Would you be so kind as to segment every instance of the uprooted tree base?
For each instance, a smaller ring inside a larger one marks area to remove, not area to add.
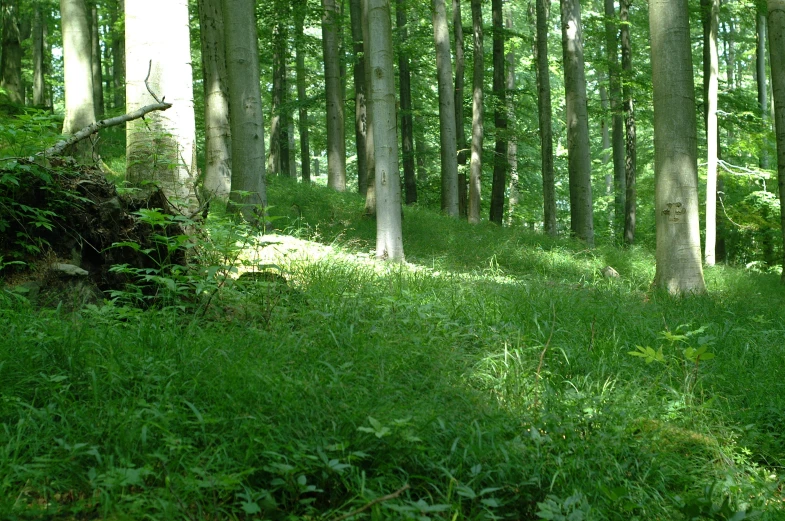
[[[163,193],[157,189],[118,194],[115,185],[108,181],[100,170],[80,165],[67,158],[51,158],[48,165],[43,166],[32,161],[19,161],[0,166],[0,277],[12,275],[14,279],[32,279],[30,267],[69,264],[84,269],[81,279],[87,278],[99,291],[122,290],[129,281],[127,275],[109,270],[112,266],[125,264],[134,268],[155,269],[163,259],[156,257],[161,245],[160,235],[173,236],[186,233],[181,226],[174,224],[155,228],[135,213],[142,209],[158,209],[162,213],[175,214]],[[185,250],[181,248],[172,253],[162,252],[168,264],[185,264]],[[40,273],[47,285],[59,277]],[[133,243],[139,247],[113,246],[118,243]]]

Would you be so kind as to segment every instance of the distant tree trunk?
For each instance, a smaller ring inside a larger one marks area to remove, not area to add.
[[[575,236],[585,241],[591,247],[594,243],[591,182],[591,160],[588,127],[588,118],[580,6],[579,0],[561,0],[562,32],[562,41],[564,57],[564,78],[566,98],[567,140],[570,201],[571,230]]]
[[[89,13],[84,0],[60,0],[60,8],[63,37],[64,80],[65,92],[65,117],[63,127],[63,134],[72,134],[96,121],[94,106],[91,61],[91,36],[89,24]],[[89,139],[75,144],[69,154],[83,161],[92,159],[92,143]]]
[[[463,103],[465,79],[465,51],[461,9],[461,0],[452,0],[454,37],[455,41],[455,79],[454,100],[456,124],[456,143],[458,154],[457,158],[458,164],[458,189],[459,215],[464,218],[467,216],[467,189],[465,167],[467,163],[466,138],[464,124],[464,108]]]
[[[419,131],[415,128],[414,132],[415,144],[415,155],[417,171],[417,178],[420,183],[423,183],[427,181],[426,157],[426,145],[424,141],[424,132]]]
[[[501,225],[503,221],[506,185],[506,177],[507,163],[506,159],[507,145],[507,128],[505,71],[504,46],[505,41],[503,29],[502,0],[492,0],[493,46],[493,90],[495,101],[494,121],[495,125],[495,151],[493,165],[493,178],[491,191],[490,212],[490,221]]]
[[[434,36],[436,48],[436,65],[439,100],[441,159],[441,169],[442,209],[449,217],[459,217],[457,149],[454,96],[450,52],[449,34],[447,26],[445,0],[433,0],[433,14]]]
[[[226,50],[232,142],[232,192],[230,196],[232,207],[250,221],[256,221],[261,217],[255,211],[254,206],[258,205],[263,208],[267,206],[265,174],[264,124],[261,97],[257,31],[254,0],[222,0]]]
[[[470,169],[468,221],[472,223],[480,223],[482,161],[482,156],[484,132],[483,123],[483,97],[484,63],[482,14],[482,0],[471,0],[473,36],[473,87],[471,160]]]
[[[417,199],[417,191],[414,158],[412,101],[411,100],[411,86],[409,56],[406,48],[408,35],[405,4],[403,0],[396,0],[396,24],[400,39],[399,62],[401,122],[401,138],[405,193],[405,200],[407,205],[415,203]]]
[[[295,137],[294,119],[291,113],[287,113],[287,130],[288,154],[289,176],[294,179],[297,179],[298,175],[295,148],[296,148]]]
[[[365,62],[363,46],[362,15],[361,0],[350,0],[350,16],[353,45],[353,57],[354,61],[353,74],[355,97],[355,134],[357,157],[358,181],[358,192],[365,197],[367,191],[368,177],[368,172],[366,164],[366,126],[367,110],[366,105]]]
[[[402,239],[400,174],[399,176],[397,126],[391,21],[389,0],[370,0],[368,16],[370,40],[370,67],[372,71],[371,93],[374,119],[377,124],[375,131],[375,153],[377,212],[377,232],[376,257],[400,262],[404,260],[404,253]]]
[[[766,126],[768,127],[769,114],[766,57],[766,28],[767,20],[766,15],[758,12],[756,26],[757,30],[756,53],[756,61],[758,100],[760,110],[761,118]],[[759,162],[759,166],[764,169],[769,169],[769,158],[765,137],[760,153]]]
[[[114,107],[125,107],[125,85],[126,81],[125,60],[125,20],[123,15],[125,8],[125,0],[116,0],[114,7],[116,8],[110,10],[110,21],[112,25],[112,70],[114,97],[113,101]]]
[[[371,86],[370,41],[370,32],[368,16],[370,7],[369,0],[362,0],[362,22],[365,68],[366,115],[366,153],[367,187],[365,198],[364,214],[367,216],[375,216],[376,212],[375,169],[375,155],[374,136],[373,113],[373,104],[370,96]]]
[[[611,139],[613,164],[613,176],[615,188],[614,207],[614,231],[617,237],[622,234],[625,220],[625,200],[627,192],[625,170],[625,143],[622,116],[621,88],[618,51],[618,46],[615,4],[614,0],[604,0],[606,51],[608,63],[609,81],[609,97],[612,116],[612,135]]]
[[[605,115],[610,109],[608,90],[604,84],[604,78],[601,72],[598,78],[600,99],[603,116],[600,121],[601,138],[602,146],[602,162],[604,169],[611,161],[612,157],[611,140],[607,117]],[[613,194],[613,185],[614,177],[612,171],[606,171],[605,178],[605,194],[609,196]],[[615,217],[615,213],[612,208],[609,217],[609,222],[613,225]]]
[[[33,54],[33,105],[37,107],[42,107],[46,104],[45,95],[46,89],[44,71],[45,48],[44,39],[44,26],[46,23],[44,12],[40,3],[36,3],[34,9],[34,16],[32,36],[33,36],[32,48]]]
[[[517,142],[516,133],[512,132],[508,137],[507,152],[507,167],[510,173],[509,194],[509,203],[507,217],[507,224],[511,225],[513,221],[513,216],[519,201],[519,182],[517,164]],[[514,97],[515,81],[515,65],[516,61],[514,53],[510,50],[506,56],[507,71],[506,78],[506,87],[507,95],[506,110],[509,118],[513,118],[515,113],[515,101]],[[506,30],[510,32],[513,30],[512,13],[512,9],[508,6],[505,21]]]
[[[198,0],[197,4],[201,31],[201,41],[204,99],[205,135],[205,166],[203,188],[208,198],[214,197],[227,202],[231,189],[231,131],[225,45],[225,35],[221,0]]]
[[[701,261],[697,166],[697,138],[695,102],[687,0],[650,0],[651,61],[653,84],[655,168],[656,263],[655,286],[674,294],[706,293]]]
[[[7,0],[4,9],[2,31],[2,56],[0,60],[0,85],[6,92],[12,103],[24,104],[24,89],[22,77],[22,63],[23,51],[21,43],[26,37],[19,9],[18,0]]]
[[[629,8],[632,0],[621,0],[620,18],[622,23],[621,35],[622,55],[622,65],[624,77],[623,92],[626,137],[625,144],[625,188],[626,192],[624,218],[624,243],[630,245],[634,243],[636,223],[636,216],[637,194],[636,190],[637,150],[635,112],[632,79],[633,75],[632,64],[632,55],[629,16]]]
[[[554,168],[552,128],[552,114],[548,49],[549,3],[545,0],[536,0],[536,62],[538,101],[538,111],[543,187],[544,229],[548,236],[556,236],[556,206]]]
[[[718,0],[702,0],[702,4],[708,17],[708,33],[703,45],[708,46],[708,68],[704,63],[704,71],[709,72],[706,96],[707,156],[708,160],[707,171],[705,222],[705,242],[704,261],[707,266],[713,266],[716,262],[715,250],[716,244],[716,216],[718,141],[717,114],[718,79],[718,69],[719,65],[717,47],[718,22],[720,5]],[[707,55],[703,54],[705,60]]]
[[[273,28],[273,48],[272,63],[273,79],[271,117],[270,152],[268,159],[268,173],[275,175],[289,175],[288,130],[288,116],[286,107],[288,90],[287,83],[287,54],[288,40],[287,36],[288,10],[288,0],[275,0],[274,9],[276,16],[276,22]]]
[[[298,96],[298,125],[300,141],[300,155],[302,175],[302,182],[307,184],[311,182],[310,167],[310,156],[309,137],[307,96],[305,74],[306,76],[305,63],[305,47],[303,26],[307,8],[307,0],[297,0],[295,6],[295,23],[296,71],[296,80]]]
[[[785,0],[768,0],[768,26],[772,80],[774,96],[775,124],[777,148],[777,161],[778,179],[781,213],[781,225],[783,242],[785,246]],[[785,283],[785,247],[783,247],[783,257],[782,262],[783,268],[782,279]]]
[[[90,30],[91,28],[91,62],[94,108],[97,117],[103,115],[105,111],[104,103],[103,86],[100,39],[99,30],[99,21],[97,5],[93,1],[90,7],[91,21]]]
[[[322,0],[323,14],[322,23],[324,70],[326,97],[328,176],[328,186],[339,191],[346,191],[346,155],[344,135],[344,109],[340,68],[340,34],[339,30],[340,16],[339,7],[335,0]]]

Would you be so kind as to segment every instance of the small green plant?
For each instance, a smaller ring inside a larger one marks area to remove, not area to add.
[[[550,495],[542,502],[537,503],[538,509],[537,516],[542,519],[557,521],[588,521],[591,508],[583,493],[575,492],[574,494],[564,499],[554,495]]]

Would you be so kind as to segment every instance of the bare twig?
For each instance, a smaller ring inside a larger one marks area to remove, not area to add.
[[[332,520],[333,521],[342,521],[363,512],[373,506],[373,505],[399,497],[404,491],[410,488],[410,486],[408,483],[398,490],[392,493],[375,499],[371,501],[365,505],[349,513],[343,515]]]
[[[148,68],[148,72],[146,77],[144,81],[146,87],[151,96],[159,103],[164,103],[165,96],[160,99],[155,94],[150,87],[148,82],[151,72],[152,64],[152,60],[149,60]]]

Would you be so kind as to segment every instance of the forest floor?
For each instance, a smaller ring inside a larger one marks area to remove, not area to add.
[[[63,308],[38,309],[8,287],[0,286],[0,509],[1,519],[304,520],[384,519],[727,520],[785,520],[785,349],[785,293],[776,276],[722,266],[706,270],[709,295],[677,299],[652,291],[653,255],[644,247],[587,249],[578,242],[552,239],[515,227],[471,226],[416,207],[404,209],[405,264],[391,264],[373,260],[375,222],[364,216],[360,197],[272,178],[269,191],[275,234],[260,235],[217,214],[207,219],[187,271],[164,265],[105,302],[67,313]],[[600,270],[610,264],[620,277],[604,278]],[[270,277],[241,277],[246,272],[270,273]]]

